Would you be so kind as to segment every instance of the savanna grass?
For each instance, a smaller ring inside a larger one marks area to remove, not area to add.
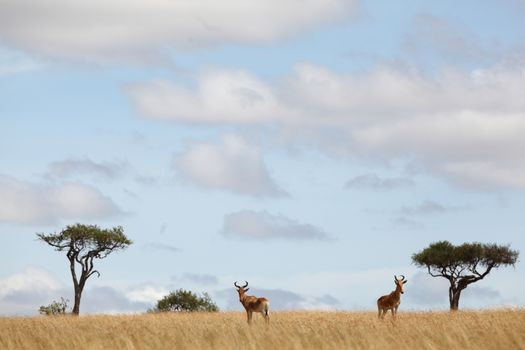
[[[69,316],[18,318],[0,318],[0,349],[198,349],[500,349],[525,349],[525,310],[495,310],[489,311],[429,312],[400,312],[396,320],[392,321],[390,313],[385,320],[378,320],[376,314],[371,312],[271,312],[271,324],[266,326],[261,317],[254,317],[254,323],[251,327],[246,324],[245,314],[240,312],[208,313],[170,313],[114,316]]]

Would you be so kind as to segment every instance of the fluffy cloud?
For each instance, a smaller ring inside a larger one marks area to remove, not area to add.
[[[265,43],[280,39],[307,29],[347,18],[356,10],[357,0],[283,0],[277,1],[237,0],[173,1],[152,0],[146,3],[139,0],[118,0],[109,2],[100,0],[71,2],[64,0],[51,0],[44,3],[34,0],[3,0],[0,16],[0,39],[17,48],[50,56],[92,61],[125,60],[147,61],[156,60],[161,52],[167,48],[189,48],[219,44],[227,42],[244,43]]]
[[[288,124],[304,124],[306,120],[318,126],[345,126],[364,127],[373,126],[380,122],[398,123],[403,122],[425,122],[431,125],[435,122],[443,122],[440,116],[454,118],[463,111],[504,114],[510,117],[522,111],[525,105],[518,90],[525,85],[525,70],[480,69],[467,74],[454,71],[444,71],[434,77],[401,67],[381,66],[370,72],[342,75],[325,67],[308,64],[297,64],[292,73],[271,84],[262,81],[248,72],[221,70],[207,72],[198,78],[196,88],[189,88],[166,81],[154,81],[130,85],[129,93],[146,117],[164,117],[175,121],[204,122],[221,122],[260,123],[277,121]],[[244,98],[232,97],[244,90],[249,100],[272,101],[268,108],[269,112],[248,114],[241,106],[249,104]],[[207,116],[210,111],[197,104],[212,105],[222,117],[213,119]],[[222,107],[215,102],[220,91],[231,95]],[[499,126],[504,130],[518,121],[511,118]],[[155,95],[162,97],[150,103],[146,101]],[[469,137],[489,137],[485,133]],[[486,130],[483,126],[492,127],[481,123],[479,131]],[[182,108],[176,106],[183,106],[181,113],[173,110]],[[184,115],[189,108],[191,115]],[[437,128],[441,133],[444,128]]]
[[[6,222],[28,224],[51,224],[63,219],[100,219],[121,213],[111,199],[105,196],[97,190],[89,186],[76,183],[48,184],[26,182],[4,175],[0,175],[0,197],[4,198],[0,206],[0,222]]]
[[[402,177],[390,178],[381,178],[374,174],[368,174],[355,177],[351,179],[345,184],[345,188],[367,188],[381,190],[387,190],[399,188],[409,187],[415,184],[413,180],[409,178]]]
[[[144,285],[137,287],[133,288],[126,293],[126,298],[132,302],[145,303],[152,305],[157,301],[165,296],[169,293],[168,289],[161,287],[154,286],[148,285]]]
[[[525,188],[525,167],[520,150],[525,149],[525,140],[522,136],[525,131],[525,101],[520,94],[525,88],[525,70],[519,67],[509,68],[477,69],[468,74],[452,71],[444,71],[434,75],[426,75],[410,69],[383,66],[366,73],[352,74],[340,74],[323,67],[299,63],[292,73],[272,82],[265,82],[246,72],[232,71],[211,72],[199,77],[195,88],[189,88],[166,81],[135,84],[126,90],[144,117],[168,119],[179,122],[206,123],[226,123],[238,125],[276,125],[278,141],[317,147],[327,153],[379,161],[402,159],[411,163],[413,169],[420,169],[443,177],[461,186],[481,189],[504,188]]]
[[[2,313],[33,314],[37,313],[39,305],[46,305],[50,303],[52,298],[59,299],[59,295],[63,288],[62,284],[56,277],[46,270],[35,266],[31,266],[4,278],[0,279],[0,307]]]
[[[59,280],[54,277],[51,273],[43,269],[34,266],[30,266],[19,272],[14,274],[0,280],[0,298],[4,298],[10,295],[33,289],[33,290],[41,288],[44,290],[59,290],[62,286]]]
[[[165,80],[158,80],[146,83],[136,83],[125,86],[124,90],[132,99],[137,109],[141,114],[161,120],[173,120],[190,123],[217,123],[246,124],[271,122],[280,117],[293,115],[293,113],[282,105],[272,88],[246,71],[212,71],[199,77],[196,90],[186,88]]]
[[[257,212],[246,210],[229,214],[224,217],[224,222],[222,232],[225,236],[251,240],[265,240],[276,239],[299,240],[325,240],[329,239],[328,235],[320,229],[312,225],[299,223],[282,215],[272,215],[265,211]]]
[[[175,168],[178,176],[181,180],[206,188],[228,190],[237,193],[246,195],[280,197],[287,194],[276,185],[270,176],[262,158],[260,150],[246,142],[243,138],[231,135],[225,135],[219,143],[194,143],[184,152],[177,155],[175,159]]]

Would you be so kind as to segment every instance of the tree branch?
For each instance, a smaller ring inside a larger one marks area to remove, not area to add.
[[[98,278],[99,276],[100,278],[100,273],[96,270],[91,271],[88,275],[87,274],[86,280],[94,274],[96,273]]]

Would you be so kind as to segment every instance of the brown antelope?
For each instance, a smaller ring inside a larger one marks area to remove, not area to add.
[[[396,289],[388,295],[381,296],[377,301],[378,311],[378,318],[384,318],[385,314],[390,310],[391,310],[393,318],[395,318],[397,313],[398,308],[401,302],[401,296],[404,292],[403,289],[403,285],[407,283],[407,281],[403,275],[401,275],[402,279],[398,279],[394,274]]]
[[[247,320],[248,324],[251,324],[253,312],[261,312],[267,324],[269,324],[269,301],[265,298],[260,298],[253,296],[246,295],[245,293],[249,290],[247,281],[245,281],[245,286],[238,286],[236,282],[234,282],[234,285],[237,289],[239,296],[239,300],[244,307],[247,313]]]

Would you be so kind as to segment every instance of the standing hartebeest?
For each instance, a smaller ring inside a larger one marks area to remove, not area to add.
[[[237,289],[239,296],[239,300],[244,307],[247,313],[247,321],[249,325],[252,320],[252,316],[253,312],[258,312],[262,313],[265,320],[268,325],[269,323],[269,301],[265,298],[260,298],[253,296],[246,295],[245,293],[249,290],[247,280],[244,286],[238,286],[236,282],[234,282],[234,285]]]
[[[394,274],[396,289],[388,295],[381,296],[377,301],[378,313],[378,318],[384,318],[384,317],[388,310],[391,310],[393,318],[395,318],[399,306],[401,302],[400,300],[401,296],[404,292],[403,289],[403,285],[407,283],[404,276],[401,274],[402,279],[398,279]]]

